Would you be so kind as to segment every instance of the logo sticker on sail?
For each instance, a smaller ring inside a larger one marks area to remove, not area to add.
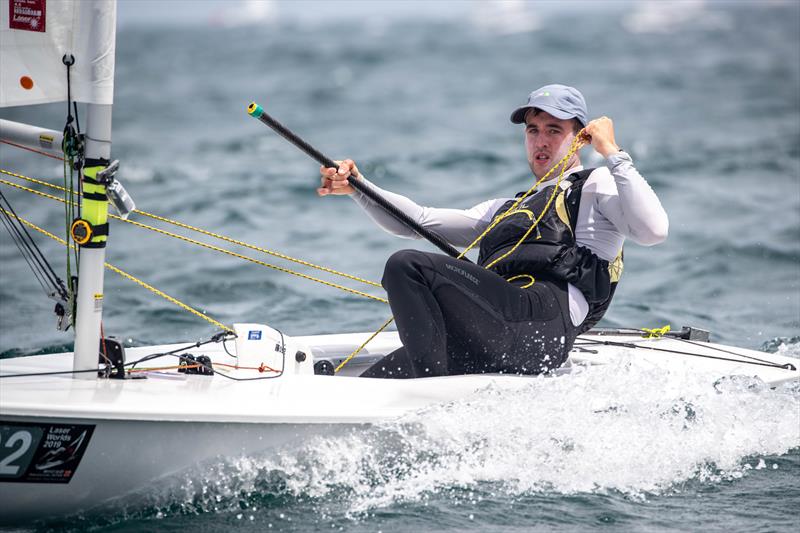
[[[12,29],[39,32],[46,32],[46,0],[9,0],[9,28]]]
[[[262,334],[263,333],[259,330],[250,330],[248,334],[248,340],[261,340]]]
[[[69,483],[76,471],[87,448],[95,426],[88,425],[46,424],[0,422],[0,482],[53,483]]]

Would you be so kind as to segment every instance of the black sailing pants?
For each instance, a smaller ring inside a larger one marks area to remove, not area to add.
[[[531,281],[526,277],[513,284],[480,266],[443,255],[412,250],[402,250],[392,255],[386,263],[382,284],[387,292],[403,347],[386,356],[363,373],[362,377],[403,378],[486,373],[536,374],[558,367],[564,363],[577,333],[570,319],[566,284],[538,280],[529,288],[520,288]]]

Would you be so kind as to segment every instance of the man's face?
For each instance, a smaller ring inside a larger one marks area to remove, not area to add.
[[[543,111],[535,109],[527,111],[526,118],[525,142],[529,165],[534,175],[538,178],[542,177],[566,154],[575,136],[572,119],[563,120],[558,119]],[[567,167],[571,167],[575,161],[569,161]]]

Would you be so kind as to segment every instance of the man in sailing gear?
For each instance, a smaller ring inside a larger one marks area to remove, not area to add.
[[[531,93],[527,103],[514,111],[511,122],[525,124],[525,143],[529,166],[537,180],[545,176],[567,153],[582,126],[594,149],[606,159],[606,166],[584,170],[577,152],[569,159],[563,181],[557,185],[557,170],[514,210],[515,198],[491,199],[465,210],[422,207],[405,197],[373,187],[400,210],[453,245],[467,247],[496,220],[496,226],[481,240],[478,265],[433,253],[405,249],[389,257],[383,279],[403,346],[370,368],[363,376],[402,378],[492,372],[535,374],[559,367],[565,361],[576,335],[595,324],[608,307],[621,271],[622,244],[627,237],[642,245],[654,245],[666,239],[668,219],[657,197],[633,165],[630,156],[620,151],[615,141],[612,121],[605,116],[588,122],[584,98],[575,88],[551,84]],[[416,234],[350,186],[347,178],[363,179],[352,160],[343,160],[338,169],[322,168],[320,194],[349,194],[382,228],[401,237],[418,238]],[[531,230],[534,221],[541,216],[539,223]]]

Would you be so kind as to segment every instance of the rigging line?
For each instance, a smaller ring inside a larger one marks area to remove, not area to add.
[[[765,360],[752,356],[735,352],[714,346],[706,346],[697,342],[682,338],[678,337],[677,340],[697,346],[703,347],[724,353],[726,353],[749,359],[763,363],[770,363],[769,361]]]
[[[96,369],[55,371],[47,372],[39,372],[20,374],[0,374],[0,379],[9,378],[30,377],[34,377],[58,375],[67,375],[85,373],[96,373],[101,369]],[[283,376],[283,370],[274,375],[247,378],[237,378],[220,372],[214,371],[214,375],[238,382],[275,379]],[[154,358],[164,356],[173,355],[184,361],[189,363],[194,367],[200,367],[201,366],[213,371],[213,362],[211,367],[198,362],[180,354],[155,354]],[[124,364],[125,367],[131,366],[143,362],[140,360]],[[185,349],[195,347],[193,345]],[[205,378],[210,376],[201,376]]]
[[[750,359],[764,363],[770,363],[770,361],[761,359],[756,357],[728,350],[709,344],[705,344],[678,336],[679,332],[669,333],[664,335],[665,337],[703,348],[729,354],[748,359]],[[650,332],[645,330],[636,328],[607,328],[599,327],[589,332],[598,335],[606,335],[625,334],[627,331],[629,335],[636,334],[645,334]]]
[[[792,364],[781,365],[776,363],[766,362],[760,362],[727,358],[716,356],[701,354],[648,346],[644,346],[631,343],[627,343],[611,341],[598,341],[591,339],[578,337],[586,344],[575,345],[577,346],[596,345],[604,345],[636,349],[643,349],[662,352],[696,357],[705,358],[752,365],[762,366],[793,371],[797,369]]]
[[[143,356],[137,360],[128,363],[124,366],[130,366],[132,368],[141,363],[156,359],[163,356],[176,355],[181,352],[191,349],[200,347],[213,342],[224,342],[225,338],[219,333],[213,336],[210,340],[194,343],[165,352],[160,352],[153,354],[148,354]],[[225,331],[221,333],[230,334],[230,332]]]
[[[55,288],[57,293],[63,296],[62,291],[63,283],[47,261],[30,234],[22,224],[14,224],[9,216],[9,221],[14,231],[17,235],[16,240],[24,246],[29,257],[36,263],[38,272],[45,278],[47,284]],[[14,217],[19,218],[11,205],[5,196],[0,190],[0,208],[4,200],[9,212],[12,213]]]
[[[133,366],[150,359],[162,356],[173,355],[181,351],[185,351],[190,349],[195,348],[214,342],[220,342],[220,333],[213,335],[210,340],[200,342],[199,341],[171,351],[162,353],[147,355],[135,361],[126,363],[122,366]],[[0,378],[29,377],[72,374],[96,372],[100,369],[74,370],[61,371],[41,372],[18,374],[0,374]]]
[[[214,251],[222,253],[282,272],[296,276],[363,297],[384,303],[389,303],[386,299],[334,283],[323,280],[319,278],[261,261],[257,259],[234,252],[212,245],[144,224],[131,220],[126,220],[128,223],[189,243]],[[117,219],[119,218],[112,215],[113,218]]]
[[[7,144],[14,147],[36,153],[44,156],[62,161],[64,160],[64,158],[38,150],[31,148],[9,141],[0,139],[0,143]]]
[[[315,277],[272,264],[225,249],[164,230],[147,225],[130,219],[125,219],[109,213],[109,217],[118,220],[173,238],[208,249],[222,253],[266,267],[312,281],[356,295],[384,303],[388,304],[388,300],[374,295]],[[38,195],[46,198],[67,203],[63,199],[10,182],[6,180],[0,179],[0,183],[12,186]]]
[[[366,284],[378,288],[383,287],[378,283],[355,276],[283,254],[278,252],[233,239],[228,237],[193,226],[143,211],[135,210],[136,213],[148,217],[186,229],[200,233],[210,237],[216,238],[227,242],[299,264],[335,275]]]
[[[244,381],[252,381],[268,379],[273,379],[283,376],[284,370],[278,371],[277,375],[264,376],[252,378],[236,378],[220,372],[214,372],[213,364],[210,366],[189,357],[182,355],[178,352],[187,350],[196,346],[191,345],[181,349],[177,349],[169,352],[153,354],[145,356],[136,361],[126,364],[125,366],[134,366],[140,363],[165,356],[173,355],[184,361],[193,365],[200,365],[215,373],[214,374],[237,382]],[[197,347],[203,344],[207,344],[210,342],[224,342],[226,338],[220,337],[218,333],[209,341],[202,343],[197,343]],[[282,368],[285,367],[285,343],[282,332],[281,334],[282,344],[284,355]]]
[[[54,292],[66,300],[67,292],[62,280],[60,279],[50,265],[23,224],[11,224],[17,234],[19,241],[28,251],[31,257],[36,263],[41,273],[47,280],[49,285],[56,290]],[[11,216],[21,221],[5,195],[0,190],[0,207],[4,201],[8,210],[1,207],[10,221]]]
[[[113,271],[123,277],[139,285],[153,293],[163,298],[184,310],[214,325],[219,328],[231,332],[235,330],[193,308],[171,296],[107,262],[103,264],[106,268]],[[14,214],[19,221],[37,231],[66,246],[75,247],[59,237]],[[6,212],[1,206],[0,211]]]
[[[23,255],[27,256],[36,263],[36,267],[30,266],[35,269],[46,279],[46,283],[52,285],[57,285],[46,270],[40,259],[35,253],[38,249],[30,234],[27,231],[24,226],[18,223],[14,224],[10,215],[6,214],[7,219],[11,224],[7,226],[12,236],[18,244],[24,246],[25,251]],[[0,208],[4,203],[8,208],[7,214],[9,212],[16,218],[16,213],[4,194],[0,190]],[[58,279],[54,273],[52,274]]]
[[[350,360],[363,350],[366,345],[370,342],[380,333],[385,329],[394,321],[394,317],[392,316],[376,331],[365,341],[357,348],[352,352],[335,368],[334,373],[338,373]]]
[[[3,217],[0,217],[0,219],[12,238],[12,240],[29,266],[37,281],[40,285],[48,298],[50,294],[46,285],[46,281],[43,279],[42,275],[32,262],[31,258],[28,257],[29,252],[19,243],[17,238],[13,235],[12,223],[3,212]]]
[[[3,214],[2,221],[15,245],[18,249],[23,257],[26,261],[42,287],[47,293],[47,288],[44,286],[49,284],[38,267],[33,262],[34,259],[31,255],[31,251],[27,248],[23,246],[22,237],[20,234],[19,229],[11,218],[4,213]],[[2,206],[2,202],[0,200],[0,207]]]
[[[233,244],[302,265],[311,268],[342,277],[378,288],[383,288],[380,284],[366,279],[319,265],[272,250],[247,243],[191,225],[137,209],[132,212],[137,214],[192,231]],[[8,170],[0,168],[1,173],[58,190],[64,190],[61,187],[44,181],[8,171]]]

